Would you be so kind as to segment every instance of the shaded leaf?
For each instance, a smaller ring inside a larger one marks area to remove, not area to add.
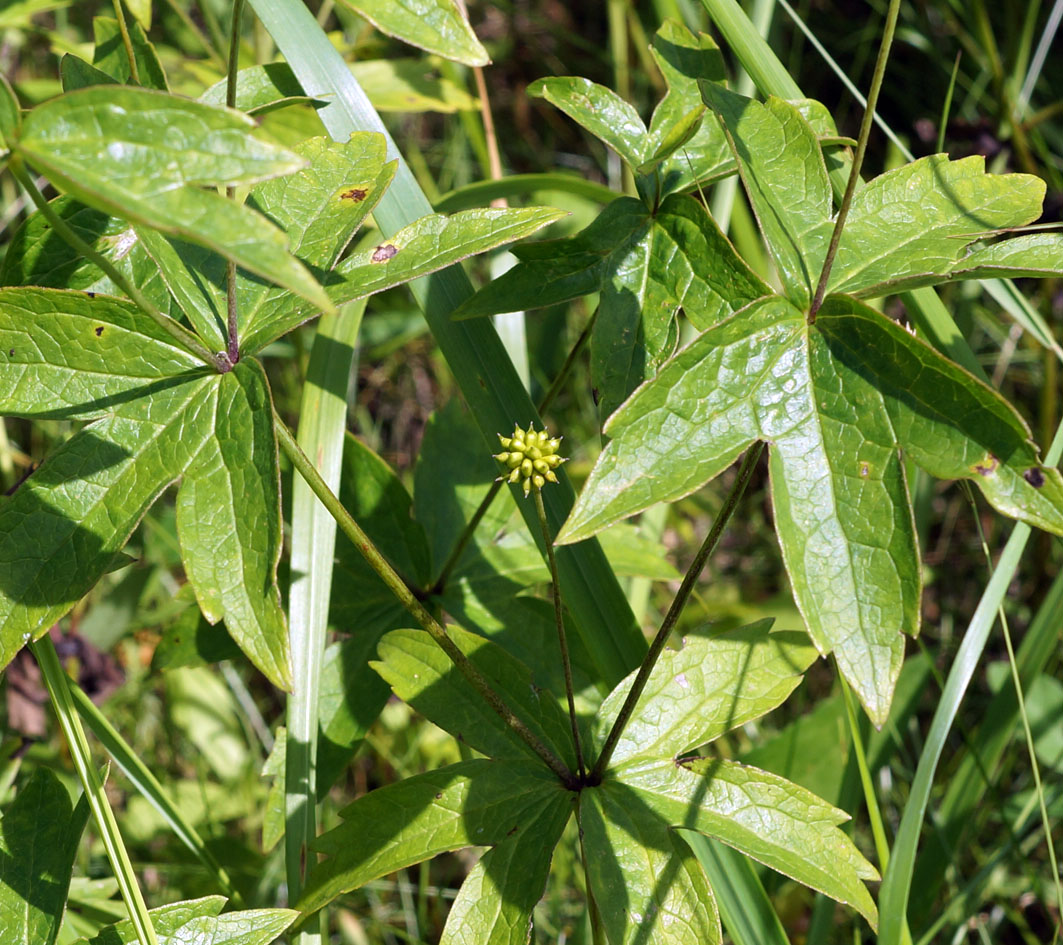
[[[42,635],[92,587],[127,540],[140,519],[166,487],[176,479],[209,433],[204,422],[215,387],[210,377],[175,384],[116,408],[116,413],[87,426],[47,458],[43,465],[21,485],[14,495],[0,502],[0,667],[27,642]]]
[[[200,360],[178,347],[170,336],[129,302],[106,296],[91,297],[81,292],[31,288],[0,288],[0,414],[23,416],[57,416],[86,419],[99,417],[120,405],[204,373]]]
[[[113,84],[121,84],[115,77],[71,53],[65,53],[60,61],[60,80],[64,92],[69,92],[93,86]]]
[[[623,805],[643,818],[657,817],[669,824],[690,828],[706,834],[796,880],[860,911],[874,928],[878,919],[875,905],[862,880],[878,880],[878,873],[837,826],[847,820],[848,816],[795,784],[757,769],[718,759],[694,758],[677,763],[671,759],[626,767],[620,781],[603,784],[603,789],[623,799]]]
[[[245,360],[218,380],[215,396],[205,411],[209,433],[189,462],[177,499],[177,525],[184,566],[204,615],[213,623],[224,618],[227,631],[256,666],[281,690],[291,687],[291,662],[286,624],[275,573],[281,552],[282,536],[277,448],[272,419],[272,401],[264,372],[258,362]]]
[[[821,271],[831,233],[832,199],[829,180],[816,136],[798,110],[789,103],[771,96],[764,105],[705,81],[701,86],[706,103],[718,113],[726,129],[739,165],[739,171],[760,227],[777,267],[786,295],[800,308],[808,306]]]
[[[94,49],[92,66],[124,84],[132,83],[132,74],[127,52],[117,19],[97,16],[93,18]],[[126,22],[127,31],[138,73],[138,81],[134,84],[158,90],[167,91],[168,87],[166,76],[154,46],[147,38],[142,24],[135,20]]]
[[[10,143],[16,139],[21,125],[21,110],[15,94],[6,78],[0,77],[0,146],[6,149],[10,148]]]
[[[641,761],[685,754],[738,726],[763,715],[783,702],[800,682],[804,671],[818,655],[803,634],[788,632],[768,633],[772,621],[768,619],[712,637],[687,636],[680,650],[665,650],[657,663],[612,755],[611,768],[622,768]],[[601,748],[634,678],[634,673],[607,696],[594,722],[596,749]]]
[[[451,908],[439,945],[526,945],[530,941],[532,912],[544,892],[553,853],[571,813],[573,795],[560,794],[534,821],[484,854],[466,877]]]
[[[7,945],[51,945],[55,942],[63,915],[75,857],[90,811],[84,796],[74,808],[67,790],[48,768],[39,768],[20,788],[0,819],[0,936]]]
[[[378,647],[380,661],[370,664],[389,683],[396,694],[420,713],[463,743],[490,757],[500,759],[527,759],[531,750],[473,688],[436,643],[422,630],[395,630],[383,637]],[[574,769],[575,761],[570,724],[555,695],[543,691],[536,685],[530,670],[504,649],[488,640],[452,625],[447,628],[452,640],[535,735]]]
[[[589,881],[610,945],[641,943],[648,945],[714,945],[722,940],[718,909],[702,868],[686,844],[669,825],[639,803],[631,804],[631,796],[607,783],[600,788],[583,791],[580,804],[580,824]]]
[[[310,869],[305,890],[297,906],[304,913],[313,912],[338,895],[378,877],[444,852],[472,845],[495,845],[530,827],[567,792],[541,763],[509,761],[502,763],[482,759],[464,762],[420,775],[374,790],[341,811],[344,823],[317,838],[311,847],[329,858]]]

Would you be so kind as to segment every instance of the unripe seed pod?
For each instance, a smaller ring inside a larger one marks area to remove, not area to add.
[[[558,482],[554,470],[566,460],[557,453],[562,437],[550,437],[546,431],[536,431],[530,423],[526,431],[515,425],[511,438],[498,435],[503,450],[494,457],[509,470],[498,478],[514,484],[521,482],[525,496],[529,495],[532,488],[539,490],[548,482]]]

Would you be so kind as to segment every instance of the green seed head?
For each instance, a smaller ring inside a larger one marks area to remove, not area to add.
[[[499,479],[514,483],[522,482],[525,496],[529,495],[532,488],[540,491],[546,483],[558,481],[554,470],[566,460],[558,454],[561,437],[550,437],[546,431],[537,432],[531,423],[526,431],[517,426],[510,437],[499,436],[503,452],[494,455],[507,469]]]

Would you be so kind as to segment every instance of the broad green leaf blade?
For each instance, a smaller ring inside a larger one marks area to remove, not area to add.
[[[313,912],[343,892],[354,889],[375,878],[441,853],[473,845],[495,845],[526,829],[565,792],[559,782],[541,763],[508,761],[503,763],[479,759],[418,775],[371,792],[341,811],[344,823],[319,837],[311,847],[329,858],[311,868],[302,898],[296,905],[303,914]]]
[[[58,180],[72,179],[110,199],[120,208],[132,198],[158,194],[176,187],[249,184],[298,170],[303,163],[296,155],[255,134],[255,122],[241,113],[150,90],[131,87],[95,87],[72,92],[39,105],[26,116],[18,148],[33,163]]]
[[[984,172],[984,158],[978,155],[951,162],[944,154],[930,156],[887,172],[868,182],[855,193],[828,283],[828,291],[870,297],[935,282],[927,274],[944,277],[957,268],[972,268],[964,257],[967,245],[982,232],[1025,225],[1040,216],[1046,184],[1038,178],[1024,174],[991,175]]]
[[[132,84],[132,77],[128,55],[117,19],[109,17],[94,17],[93,30],[95,44],[92,65],[123,84]],[[167,79],[155,48],[148,39],[140,23],[135,20],[126,23],[127,31],[138,73],[139,80],[136,84],[146,88],[168,91]]]
[[[3,288],[0,297],[0,415],[97,418],[130,401],[203,373],[202,362],[176,345],[171,337],[130,303],[107,296],[92,297],[82,292],[32,288]]]
[[[207,437],[190,462],[177,497],[177,525],[184,566],[203,613],[212,624],[224,618],[226,629],[252,662],[281,690],[291,687],[291,666],[287,630],[276,577],[282,542],[279,471],[270,394],[264,372],[256,360],[244,360],[217,381],[215,396],[201,421],[208,429]]]
[[[591,890],[601,914],[609,945],[713,945],[722,941],[719,914],[703,870],[689,848],[668,823],[627,792],[618,791],[608,781],[599,788],[586,790],[581,795],[579,819]]]
[[[261,909],[238,911],[219,914],[226,901],[222,896],[212,896],[201,899],[178,902],[148,911],[160,945],[270,945],[298,918],[298,913],[289,909]],[[104,928],[85,945],[138,945],[138,939],[130,922],[125,921]]]
[[[476,864],[465,879],[452,906],[439,945],[526,945],[530,940],[533,909],[542,897],[549,873],[553,852],[570,817],[575,796],[561,794],[539,814],[533,823],[488,851]]]
[[[303,265],[287,252],[285,235],[253,210],[196,185],[247,184],[292,172],[304,164],[298,156],[253,135],[253,121],[239,113],[144,89],[88,88],[61,96],[31,111],[23,127],[18,149],[26,160],[64,190],[90,206],[213,249],[257,275],[282,285],[327,310],[331,307],[324,292]]]
[[[344,144],[324,138],[310,138],[296,146],[296,153],[309,163],[294,174],[261,182],[253,188],[247,205],[267,217],[287,234],[293,254],[312,271],[325,275],[386,189],[395,167],[384,162],[383,139],[378,134],[360,133]],[[139,234],[159,265],[172,293],[204,339],[223,337],[227,318],[227,266],[224,258],[208,249],[143,231]],[[276,318],[278,312],[301,309],[306,319],[315,309],[286,292],[272,287],[253,275],[238,271],[237,294],[241,351],[257,351],[254,327],[258,320]]]
[[[600,215],[585,229],[572,237],[523,244],[511,250],[521,262],[489,283],[456,311],[455,318],[461,319],[492,315],[509,311],[535,309],[568,301],[599,290],[608,267],[608,259],[617,246],[629,244],[647,224],[647,209],[640,201],[630,197],[620,197],[607,204]]]
[[[860,373],[880,390],[899,445],[917,464],[939,479],[969,479],[981,489],[989,502],[1003,514],[1056,534],[1063,534],[1063,478],[1057,468],[1044,465],[1022,419],[1002,396],[884,317],[852,299],[836,298],[829,300],[826,323],[817,327],[838,368]],[[882,352],[882,357],[868,358],[866,352]]]
[[[380,660],[371,664],[399,696],[421,714],[450,733],[459,741],[492,758],[527,759],[531,750],[470,685],[440,648],[425,632],[418,630],[396,630],[383,637],[378,647]],[[451,625],[447,630],[454,642],[536,736],[574,768],[576,763],[570,725],[554,694],[541,690],[527,667],[501,647],[477,635]]]
[[[527,94],[544,98],[608,145],[633,169],[639,167],[649,155],[646,126],[634,108],[609,89],[581,77],[550,77],[535,81],[527,87]]]
[[[63,91],[68,92],[92,86],[115,84],[120,84],[116,78],[77,56],[71,53],[66,53],[60,61],[60,79]]]
[[[237,74],[235,108],[251,115],[289,104],[301,103],[324,104],[320,99],[316,101],[307,96],[288,64],[283,62],[274,62],[240,69]],[[198,101],[218,107],[227,105],[228,77],[221,79],[200,95]]]
[[[800,682],[804,671],[818,655],[803,634],[788,632],[769,633],[771,618],[712,637],[688,636],[680,650],[666,650],[657,663],[612,756],[611,769],[622,769],[630,764],[686,754],[742,724],[760,717],[783,702]],[[606,697],[594,722],[595,749],[600,750],[634,679],[634,673]]]
[[[96,583],[152,503],[181,473],[206,436],[202,418],[212,398],[215,381],[210,377],[180,383],[118,407],[116,414],[88,426],[52,454],[13,496],[0,502],[0,668],[26,643],[42,635]]]
[[[817,283],[831,233],[832,202],[830,185],[817,138],[795,106],[772,96],[764,105],[726,90],[711,82],[700,84],[706,103],[716,110],[728,132],[743,181],[762,232],[776,264],[787,296],[800,308],[808,307]]]
[[[1057,278],[1063,271],[1063,235],[1055,233],[1037,233],[1020,236],[972,249],[951,264],[950,268],[929,272],[924,265],[915,266],[916,271],[906,276],[902,275],[852,294],[859,298],[868,298],[924,286],[960,280],[976,280],[1015,278]],[[1051,348],[1051,336],[1039,326],[1032,331],[1039,340]]]
[[[702,103],[698,79],[723,83],[725,72],[722,55],[712,38],[702,33],[695,35],[674,20],[666,20],[655,34],[651,52],[668,85],[668,92],[655,109],[650,122],[648,151],[653,153],[651,160],[665,160],[659,171],[663,192],[680,190],[721,176],[725,168],[733,173],[734,164],[726,138],[716,121],[697,113],[695,127],[684,133],[686,124],[694,119],[695,111]]]
[[[800,313],[783,299],[776,297],[747,309],[706,332],[666,363],[655,379],[642,387],[611,417],[604,430],[611,439],[599,457],[578,500],[557,538],[559,545],[579,541],[625,517],[663,501],[672,501],[691,493],[723,470],[760,435],[753,394],[759,379],[787,369],[779,360],[799,339],[804,322]]]
[[[403,0],[399,3],[389,0],[341,0],[345,5],[349,6],[383,32],[424,50],[470,66],[485,66],[491,61],[469,24],[461,6],[454,0]]]
[[[38,211],[32,214],[15,233],[0,268],[0,283],[7,285],[34,285],[120,296],[124,294],[102,270],[55,234],[44,214]],[[86,206],[62,194],[49,203],[52,211],[82,239],[116,268],[163,312],[167,312],[172,300],[154,262],[137,239],[136,231],[127,221]]]
[[[403,228],[376,247],[352,253],[336,267],[335,276],[327,281],[327,292],[335,304],[343,304],[410,281],[458,262],[470,256],[525,237],[563,216],[565,212],[551,208],[529,208],[468,210],[449,216],[438,214],[428,215]],[[281,307],[275,312],[261,314],[248,347],[258,348],[295,327],[313,314],[304,307]]]
[[[72,808],[68,791],[48,768],[38,768],[0,818],[0,934],[6,945],[54,945],[63,915],[74,861],[89,812],[88,802],[84,799]]]
[[[862,880],[878,880],[878,873],[838,826],[849,816],[804,789],[777,776],[751,767],[717,759],[693,758],[677,763],[672,759],[626,768],[619,782],[608,781],[608,789],[621,798],[628,809],[639,809],[668,823],[697,830],[723,842],[758,861],[857,910],[875,927],[877,920],[876,907]]]

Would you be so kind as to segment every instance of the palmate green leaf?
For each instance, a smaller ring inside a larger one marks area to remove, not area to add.
[[[204,374],[203,365],[196,357],[175,345],[173,338],[128,302],[107,296],[91,297],[83,292],[32,288],[0,288],[0,414],[31,417],[98,418],[122,404]]]
[[[297,918],[298,913],[289,909],[260,909],[239,911],[220,914],[226,900],[220,896],[211,896],[200,899],[178,902],[148,911],[160,945],[271,945]],[[103,929],[90,940],[80,940],[85,945],[137,945],[138,938],[130,922],[124,921]]]
[[[612,90],[582,77],[550,77],[537,80],[527,87],[527,94],[544,98],[610,147],[632,168],[638,168],[648,156],[647,128],[635,109]]]
[[[803,634],[788,632],[769,633],[771,618],[715,636],[688,635],[681,650],[666,650],[657,663],[612,756],[611,769],[622,769],[629,765],[687,753],[738,726],[759,717],[781,704],[800,682],[804,672],[818,655]],[[634,679],[634,673],[607,696],[594,720],[595,749],[600,750]]]
[[[122,292],[102,270],[55,234],[44,214],[38,211],[31,214],[15,233],[0,268],[0,283],[7,285],[32,285],[122,296]],[[113,265],[143,293],[156,307],[165,312],[170,308],[171,299],[157,267],[140,242],[134,229],[127,221],[88,207],[63,194],[50,202],[51,209],[83,240]]]
[[[854,196],[828,283],[828,291],[868,298],[941,281],[954,272],[979,268],[965,256],[968,245],[983,232],[1024,225],[1040,217],[1046,186],[1039,178],[1026,174],[986,175],[983,156],[973,156],[951,162],[945,154],[930,156],[885,173],[867,183]],[[1011,245],[1009,241],[995,245],[997,254]],[[1018,252],[1031,249],[1028,241]],[[1061,266],[1057,255],[1055,269]]]
[[[708,81],[700,84],[705,101],[716,111],[725,127],[739,165],[739,170],[760,228],[774,260],[787,297],[803,310],[811,301],[831,235],[832,195],[826,169],[815,133],[793,105],[773,97],[762,105]]]
[[[830,298],[811,328],[800,312],[778,297],[753,305],[702,335],[665,365],[656,379],[641,388],[605,426],[610,437],[558,541],[576,541],[635,511],[686,495],[719,473],[758,438],[770,443],[772,491],[778,535],[798,605],[819,651],[833,653],[874,721],[883,722],[904,653],[900,631],[917,632],[920,589],[917,550],[900,450],[939,478],[971,478],[1002,513],[1063,534],[1063,483],[1057,470],[1042,466],[1022,420],[1002,398],[886,318],[845,297]]]
[[[60,927],[75,857],[89,813],[88,801],[84,796],[74,808],[67,790],[48,768],[39,768],[23,786],[0,818],[0,937],[6,945],[53,945]]]
[[[135,20],[126,23],[127,31],[138,73],[139,82],[133,84],[128,55],[118,21],[110,17],[95,17],[93,21],[94,47],[92,66],[109,75],[122,84],[132,84],[163,91],[169,91],[166,76],[154,46],[148,39],[140,23]]]
[[[287,234],[293,254],[316,273],[329,270],[390,183],[395,164],[386,163],[382,136],[370,133],[359,133],[343,144],[324,137],[311,138],[297,145],[295,153],[306,161],[308,166],[290,175],[265,181],[253,187],[247,205],[270,219]],[[227,266],[224,258],[211,250],[138,227],[137,234],[158,265],[173,296],[204,339],[223,350],[227,312]],[[303,320],[318,311],[311,305],[249,273],[238,271],[237,294],[241,351],[257,351],[256,322],[275,320],[280,312],[301,310]]]
[[[396,694],[424,716],[475,750],[496,759],[527,759],[532,751],[472,687],[437,644],[421,630],[396,630],[384,636],[378,647],[379,661],[370,664],[389,683]],[[574,768],[576,763],[570,725],[555,696],[538,687],[531,671],[503,648],[477,635],[452,625],[447,630],[453,641],[538,738]]]
[[[263,278],[278,283],[328,311],[332,303],[304,266],[287,252],[285,234],[250,209],[201,186],[248,184],[296,171],[304,162],[296,155],[253,135],[254,121],[237,112],[209,106],[146,89],[102,87],[71,92],[35,108],[27,117],[16,149],[27,162],[80,201],[108,213],[208,247]]]
[[[696,327],[705,328],[751,301],[770,293],[769,288],[744,264],[710,216],[690,197],[672,194],[653,213],[634,198],[621,198],[611,203],[589,227],[570,239],[518,246],[516,253],[522,262],[489,285],[459,310],[459,318],[555,304],[595,291],[601,291],[599,310],[591,338],[592,374],[602,416],[609,416],[643,380],[655,375],[662,362],[673,353],[678,339],[677,313],[680,306]]]
[[[849,816],[787,780],[745,765],[711,758],[693,758],[677,763],[673,758],[626,767],[616,780],[603,781],[602,790],[616,798],[632,818],[691,828],[719,840],[762,863],[806,885],[857,909],[874,928],[878,920],[875,905],[862,880],[878,880],[878,874],[838,826]]]
[[[553,804],[544,809],[525,829],[506,839],[484,854],[465,879],[451,908],[439,945],[526,945],[530,940],[533,909],[542,897],[548,876],[553,852],[571,815],[574,795],[560,795]]]
[[[682,945],[714,945],[722,940],[719,915],[714,897],[701,867],[687,845],[669,825],[639,803],[631,805],[630,796],[607,782],[601,788],[584,791],[580,802],[579,820],[591,891],[602,917],[609,944]]]
[[[177,498],[177,526],[184,567],[205,617],[214,624],[224,617],[227,631],[256,666],[281,690],[291,686],[291,665],[287,629],[276,576],[282,542],[279,471],[268,381],[258,361],[246,360],[218,379],[206,423],[210,433],[190,461]]]
[[[412,777],[370,792],[341,811],[344,823],[320,836],[311,847],[328,858],[310,869],[304,893],[295,908],[310,914],[337,896],[373,879],[441,853],[469,846],[495,845],[529,829],[549,809],[561,802],[568,804],[567,793],[541,762],[492,761],[480,758]]]
[[[403,228],[378,246],[350,254],[336,267],[326,286],[330,298],[338,305],[359,299],[418,278],[474,255],[527,236],[563,216],[563,211],[542,207],[527,208],[467,210],[448,216],[440,214],[428,215]],[[248,341],[248,350],[256,350],[300,324],[315,313],[301,304],[281,304],[272,310],[262,312]]]
[[[344,5],[349,6],[383,32],[429,52],[471,66],[489,65],[490,59],[471,28],[461,6],[452,0],[343,0]]]

